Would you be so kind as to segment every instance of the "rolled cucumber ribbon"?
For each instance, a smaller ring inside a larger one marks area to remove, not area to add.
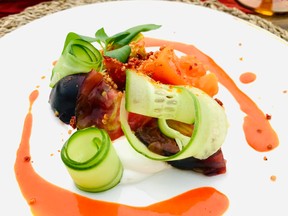
[[[99,50],[94,47],[91,43],[80,38],[75,39],[71,39],[65,47],[61,55],[53,69],[52,74],[50,80],[50,87],[54,87],[57,82],[64,77],[70,75],[80,73],[88,73],[93,69],[97,70],[101,68],[102,64],[102,56]],[[67,37],[69,37],[69,33],[68,35]]]
[[[61,151],[61,158],[76,186],[83,191],[94,192],[99,192],[107,190],[115,186],[120,182],[123,172],[123,166],[113,146],[110,138],[105,130],[93,127],[89,127],[75,132],[65,143]]]

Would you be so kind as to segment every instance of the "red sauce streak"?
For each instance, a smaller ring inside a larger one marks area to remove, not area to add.
[[[256,80],[256,74],[255,74],[251,72],[246,72],[242,74],[241,74],[239,78],[242,83],[247,84],[252,82]]]
[[[162,40],[158,39],[148,38],[144,38],[145,45],[150,47],[157,46],[171,46],[175,49],[184,53],[188,55],[196,56],[203,64],[207,66],[210,71],[216,74],[220,83],[227,88],[236,100],[240,106],[240,108],[246,115],[244,119],[243,128],[245,135],[246,140],[249,145],[254,149],[260,152],[263,152],[271,150],[278,146],[279,144],[278,136],[271,126],[265,115],[251,99],[244,93],[239,89],[235,83],[223,69],[214,62],[214,60],[202,52],[194,46],[181,43]]]
[[[30,139],[32,132],[33,115],[32,114],[32,106],[39,94],[38,90],[34,90],[29,97],[30,103],[29,110],[26,116],[23,128],[22,136],[17,155],[14,168],[17,180],[24,198],[30,206],[31,212],[35,215],[46,216],[44,215],[63,216],[63,215],[76,216],[80,215],[87,216],[103,215],[116,216],[156,216],[165,215],[169,216],[184,215],[215,215],[213,216],[221,215],[228,209],[229,201],[225,195],[211,187],[203,187],[194,189],[167,200],[143,207],[136,207],[109,202],[91,199],[56,186],[48,182],[36,173],[31,163],[30,148]]]

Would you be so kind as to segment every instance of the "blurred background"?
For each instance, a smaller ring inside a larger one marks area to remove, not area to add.
[[[44,0],[0,0],[0,18],[1,18],[8,15],[18,13],[22,11],[26,8],[30,6],[32,6],[42,2],[44,2]],[[236,7],[246,12],[247,13],[252,12],[244,8],[239,5],[233,0],[220,0],[218,1],[230,7]],[[52,1],[50,0],[45,0],[48,1]]]
[[[218,3],[219,2],[230,8],[236,8],[242,11],[247,14],[255,14],[255,15],[265,19],[282,28],[286,30],[288,30],[288,13],[278,15],[271,16],[263,15],[247,8],[248,7],[243,7],[243,5],[252,3],[250,4],[256,3],[255,2],[259,4],[260,0],[218,0]],[[42,2],[44,2],[44,0],[0,0],[0,18],[13,14],[16,14],[22,12],[25,8],[36,5]],[[277,0],[277,5],[278,4],[285,4],[285,10],[288,10],[288,0]],[[268,5],[266,4],[271,4],[269,0],[263,0],[264,8]],[[45,0],[47,2],[52,1],[54,0]],[[193,0],[190,1],[193,2]],[[202,1],[205,2],[205,0]]]

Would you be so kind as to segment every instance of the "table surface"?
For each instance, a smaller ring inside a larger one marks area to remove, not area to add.
[[[270,16],[260,15],[248,10],[237,4],[235,0],[212,0],[208,1],[196,0],[175,0],[178,1],[189,2],[194,2],[200,4],[207,5],[211,4],[213,9],[214,7],[219,9],[233,14],[248,21],[251,21],[251,14],[252,16],[252,22],[260,26],[285,39],[288,40],[288,13],[283,15],[278,15]],[[72,0],[36,0],[1,0],[0,5],[0,37],[6,33],[36,18],[38,18],[37,14],[39,13],[28,14],[28,20],[23,19],[23,14],[21,17],[21,12],[26,8],[30,6],[35,6],[35,11],[38,4],[39,6],[41,2],[45,3],[46,2],[50,3],[60,2],[59,4],[63,6],[67,4],[71,4],[71,6],[78,4],[80,2],[86,2],[85,0],[80,0],[76,1]],[[7,16],[13,14],[18,14],[19,12],[20,17],[12,17],[9,20],[2,16],[11,17]],[[55,10],[53,4],[49,5],[47,4],[49,8],[47,9]],[[87,0],[88,2],[95,2],[99,0]],[[47,13],[42,9],[43,16]],[[258,19],[254,20],[253,16]],[[261,22],[266,20],[266,23]],[[236,11],[237,14],[233,13]],[[36,14],[35,16],[32,14]],[[241,11],[243,14],[242,16]]]
[[[265,19],[282,28],[288,30],[288,14],[284,14],[286,15],[280,15],[270,16],[272,17],[268,16],[259,16],[264,19]]]
[[[280,27],[286,30],[288,30],[288,13],[284,14],[275,15],[271,16],[267,16],[258,14],[255,12],[244,7],[238,3],[237,2],[236,0],[217,0],[221,3],[231,8],[236,8],[244,12],[244,13],[251,14],[258,16],[274,24],[275,25]]]

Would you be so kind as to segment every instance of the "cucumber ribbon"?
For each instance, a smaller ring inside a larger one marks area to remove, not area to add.
[[[105,130],[91,127],[75,131],[65,143],[61,150],[61,158],[76,186],[83,191],[94,192],[99,192],[107,190],[117,185],[121,180],[123,172],[123,166],[113,146],[109,136]]]
[[[138,72],[126,70],[126,88],[125,97],[122,98],[120,110],[120,120],[123,132],[131,145],[136,151],[151,159],[165,161],[185,159],[192,156],[199,159],[206,159],[217,151],[224,143],[228,128],[228,123],[225,111],[216,101],[200,89],[188,86],[175,86],[167,85],[155,82],[149,77]],[[160,155],[150,151],[135,135],[131,129],[128,122],[128,112],[132,112],[157,118],[158,120],[161,132],[171,138],[174,138],[180,147],[180,151],[174,155],[168,156]],[[184,136],[167,125],[165,121],[169,119],[185,122],[189,122],[194,124],[194,129],[191,137]],[[158,92],[161,91],[162,100],[158,100]],[[141,92],[141,96],[134,92]],[[167,97],[169,100],[162,99]],[[159,101],[161,105],[159,108]]]
[[[53,68],[52,73],[50,80],[50,87],[54,87],[57,82],[64,77],[70,75],[80,73],[88,73],[93,69],[97,70],[101,69],[102,65],[102,56],[99,50],[96,49],[90,42],[85,40],[80,36],[71,32],[67,35],[65,43],[64,48],[60,57]]]

